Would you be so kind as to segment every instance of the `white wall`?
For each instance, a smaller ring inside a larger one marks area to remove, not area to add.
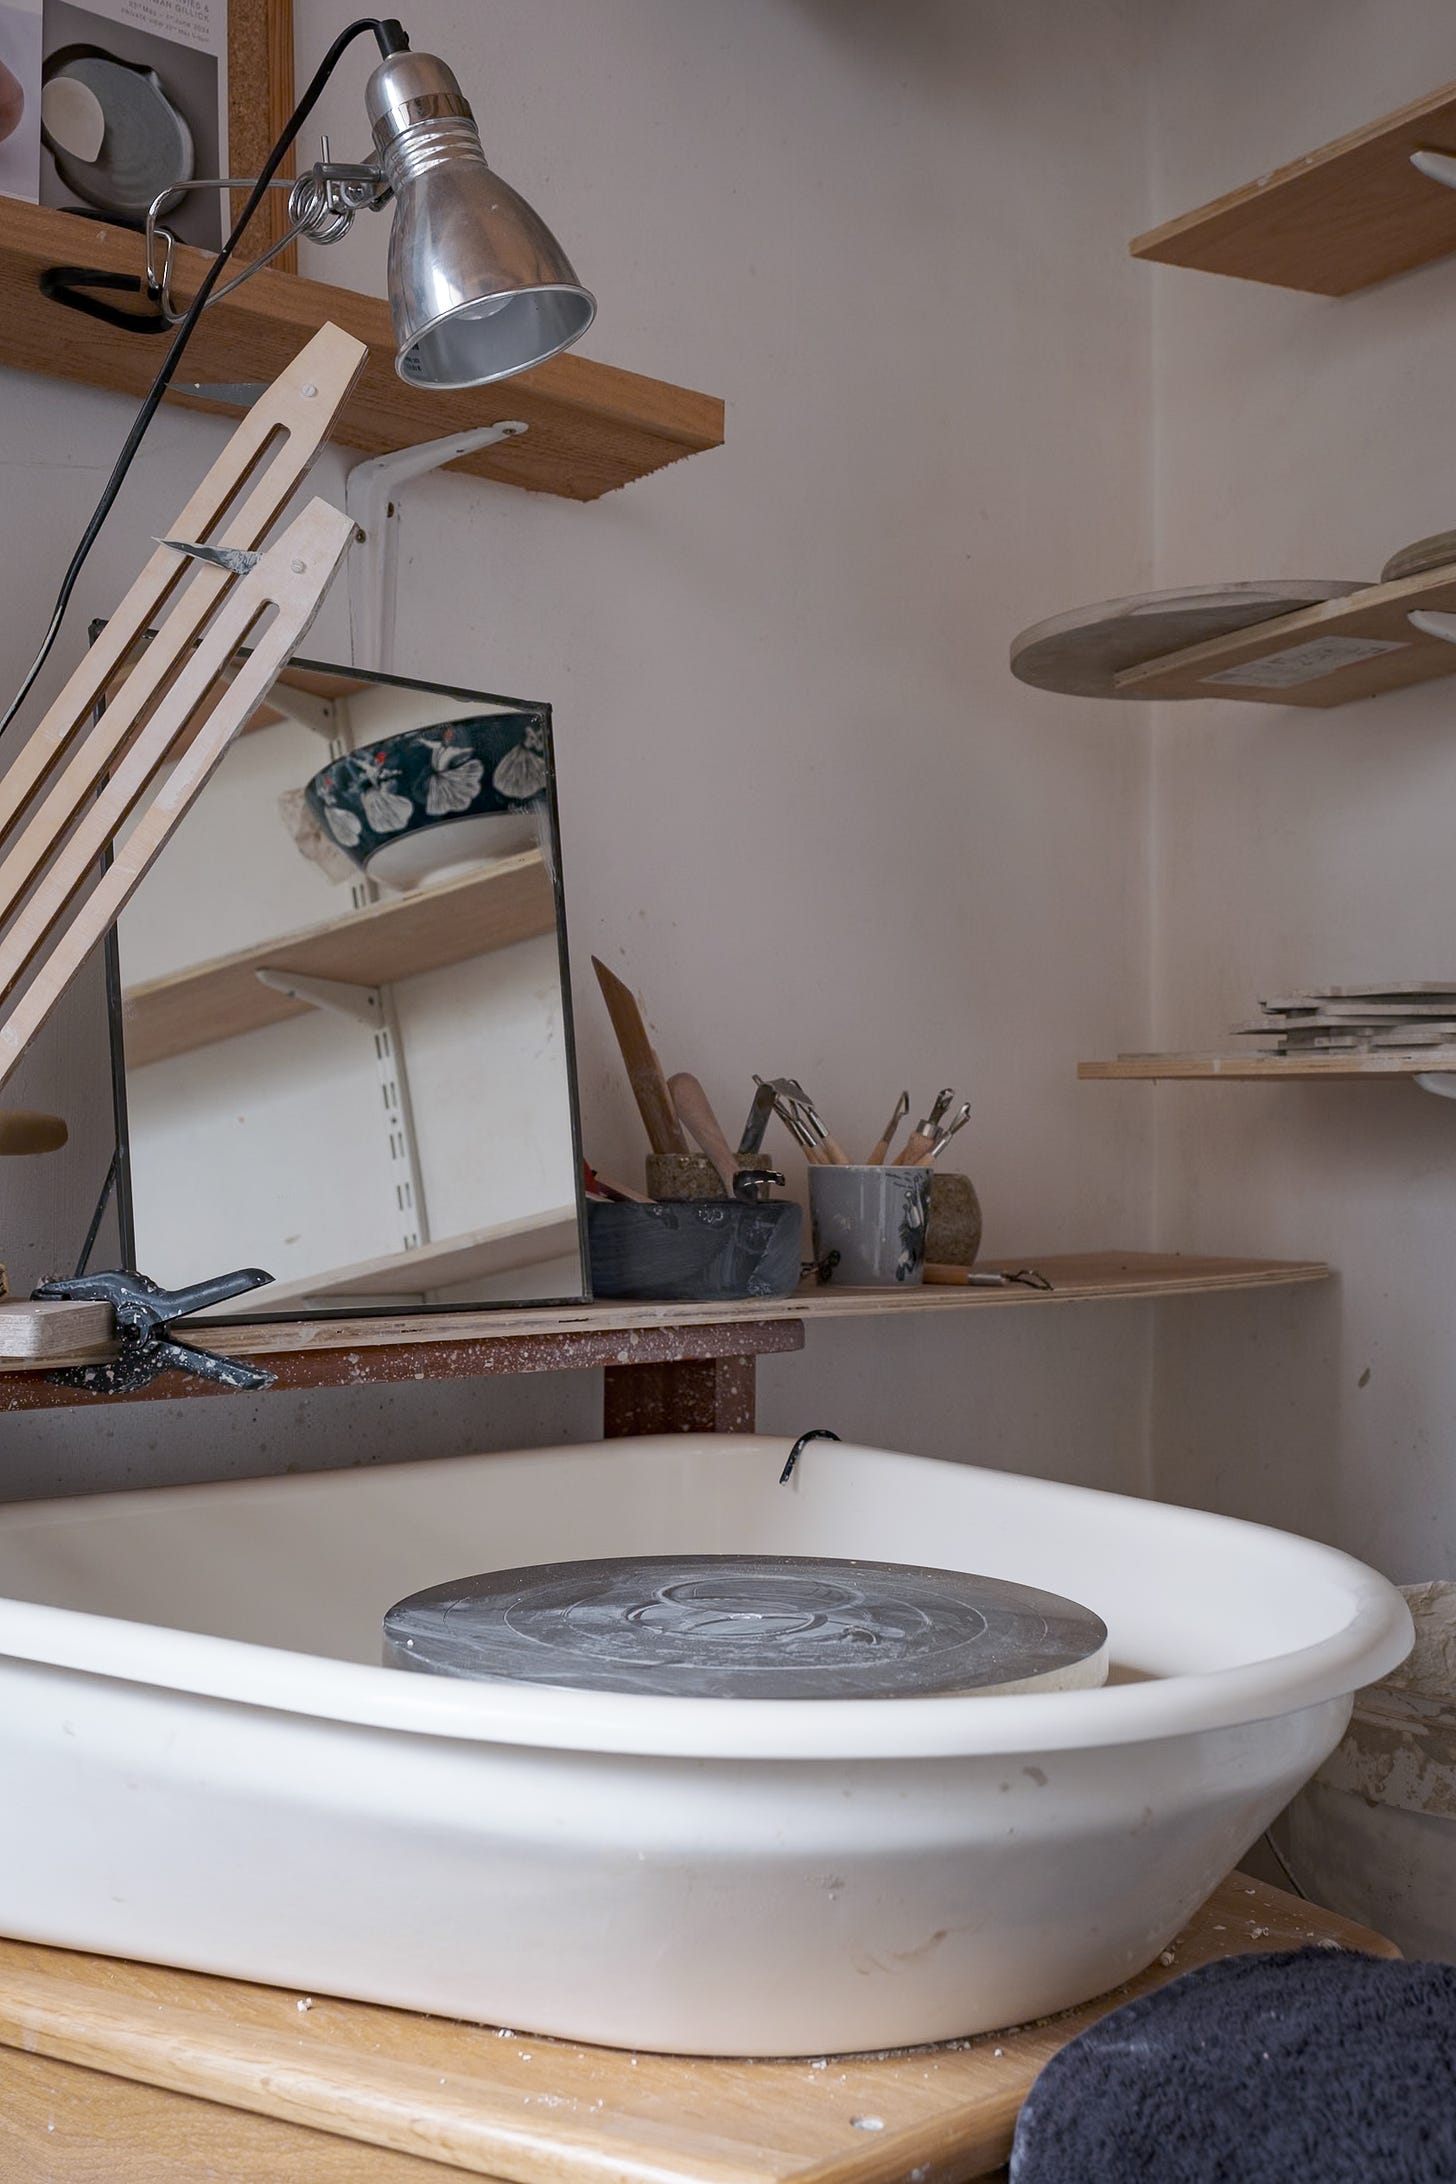
[[[1405,1085],[1107,1087],[1120,1108],[1158,1114],[1158,1234],[1187,1248],[1326,1256],[1340,1271],[1340,1293],[1303,1308],[1248,1297],[1181,1320],[1159,1349],[1153,1433],[1159,1491],[1325,1535],[1405,1579],[1451,1575],[1456,1561],[1456,1468],[1450,1458],[1456,1363],[1450,1320],[1456,1241],[1456,1110]],[[1264,993],[1322,982],[1449,977],[1456,952],[1454,684],[1443,683],[1326,712],[1205,701],[1160,708],[1156,726],[1156,1044],[1207,1048]],[[1177,270],[1148,269],[1157,346],[1157,580],[1168,585],[1287,574],[1373,578],[1394,548],[1456,521],[1456,429],[1452,406],[1456,259],[1335,302]],[[1441,0],[1222,0],[1165,19],[1156,69],[1152,218],[1180,212],[1456,76],[1456,27]]]
[[[1151,1231],[1150,1105],[1076,1086],[1076,1056],[1146,1037],[1147,721],[1128,709],[1071,706],[1017,686],[1004,667],[1009,635],[1035,616],[1148,579],[1150,281],[1123,248],[1145,216],[1141,9],[1126,0],[589,0],[418,0],[408,27],[451,59],[480,108],[489,154],[559,230],[603,305],[588,353],[728,397],[728,445],[586,508],[449,476],[411,488],[403,521],[398,671],[540,694],[554,702],[587,1149],[609,1171],[638,1164],[641,1138],[587,964],[596,951],[642,988],[667,1066],[695,1069],[735,1129],[758,1071],[801,1075],[850,1144],[870,1144],[902,1083],[921,1101],[950,1081],[976,1102],[962,1146],[986,1200],[988,1252],[1147,1244]],[[770,1426],[830,1425],[916,1448],[1130,1485],[1142,1480],[1149,1316],[1138,1307],[828,1331],[762,1373]],[[1,1426],[7,1492],[411,1455],[595,1429],[594,1389],[585,1377],[24,1418]],[[128,416],[124,403],[11,377],[0,394],[0,489],[28,547],[0,609],[0,680],[19,670],[59,567]],[[218,426],[172,416],[160,424],[72,625],[72,645],[218,440]],[[384,220],[316,262],[326,278],[381,283]],[[319,114],[340,154],[360,143],[361,50]],[[300,0],[300,79],[349,12],[341,0]],[[344,642],[336,601],[308,646],[325,657]]]

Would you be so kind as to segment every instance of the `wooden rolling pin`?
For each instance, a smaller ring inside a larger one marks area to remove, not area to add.
[[[0,1155],[27,1155],[51,1152],[64,1147],[68,1141],[68,1126],[61,1117],[45,1113],[19,1110],[0,1110]]]
[[[689,1073],[677,1073],[668,1080],[668,1087],[678,1118],[712,1163],[731,1198],[734,1190],[734,1177],[741,1165],[730,1146],[699,1080]]]
[[[626,1066],[629,1081],[653,1152],[689,1154],[690,1148],[677,1116],[662,1067],[653,1048],[638,1003],[628,987],[594,956],[592,962]]]

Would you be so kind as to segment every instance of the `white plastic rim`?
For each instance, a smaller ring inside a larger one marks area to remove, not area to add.
[[[862,1701],[696,1701],[466,1682],[436,1678],[14,1600],[0,1600],[0,1655],[322,1720],[487,1744],[670,1758],[866,1762],[1063,1751],[1140,1744],[1270,1719],[1348,1695],[1390,1671],[1409,1651],[1413,1630],[1403,1598],[1383,1577],[1337,1550],[1238,1520],[1160,1506],[1158,1524],[1186,1531],[1191,1552],[1215,1542],[1223,1552],[1274,1563],[1292,1579],[1330,1597],[1332,1633],[1314,1643],[1243,1665],[1071,1692]],[[1083,1489],[1019,1477],[1014,1488],[1054,1503],[1118,1500]],[[818,1463],[877,1454],[842,1443],[801,1457],[800,1480]],[[943,1477],[946,1467],[936,1459],[895,1457],[910,1492],[915,1468]],[[790,1443],[756,1437],[750,1445],[779,1459]]]

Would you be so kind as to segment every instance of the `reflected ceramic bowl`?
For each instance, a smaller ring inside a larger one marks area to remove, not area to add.
[[[540,838],[550,774],[544,722],[539,714],[512,711],[484,714],[416,728],[366,745],[331,762],[314,776],[304,792],[309,807],[332,841],[372,879],[401,890],[439,882],[533,847]]]

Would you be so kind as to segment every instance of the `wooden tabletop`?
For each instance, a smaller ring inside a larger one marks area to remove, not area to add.
[[[1040,2068],[1073,2035],[1117,2005],[1221,1956],[1323,1943],[1398,1955],[1380,1936],[1236,1873],[1219,1888],[1161,1960],[1128,1986],[1072,2012],[1011,2032],[876,2057],[753,2062],[686,2059],[594,2048],[188,1973],[0,1941],[0,2172],[9,2184],[196,2184],[430,2184],[463,2173],[507,2184],[908,2184],[966,2184],[1005,2162],[1019,2108]]]

